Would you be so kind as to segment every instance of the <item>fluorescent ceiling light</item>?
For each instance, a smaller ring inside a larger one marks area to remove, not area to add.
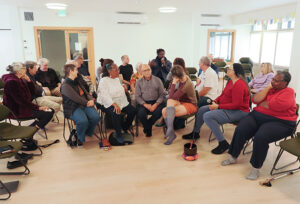
[[[171,13],[176,12],[177,8],[173,7],[163,7],[159,8],[159,11],[162,13]]]
[[[65,10],[67,6],[66,4],[58,3],[48,3],[47,2],[46,7],[50,9],[61,10]]]

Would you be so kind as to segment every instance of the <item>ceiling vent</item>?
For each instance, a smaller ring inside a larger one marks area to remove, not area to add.
[[[147,23],[148,19],[146,15],[144,13],[140,12],[132,12],[118,11],[120,12],[116,12],[115,19],[115,23],[120,24],[132,24],[130,25],[139,24],[143,24]]]
[[[24,17],[25,21],[34,21],[34,19],[33,12],[24,12]]]
[[[208,17],[217,18],[222,16],[219,14],[201,14],[202,17]]]
[[[219,27],[221,25],[219,24],[200,24],[201,26],[214,27]]]

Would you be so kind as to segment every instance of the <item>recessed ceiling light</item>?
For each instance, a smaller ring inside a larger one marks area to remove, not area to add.
[[[176,12],[177,8],[173,7],[163,7],[159,8],[159,11],[162,13],[171,13]]]
[[[61,10],[65,10],[67,6],[66,4],[58,3],[48,3],[47,2],[46,7],[50,9]]]

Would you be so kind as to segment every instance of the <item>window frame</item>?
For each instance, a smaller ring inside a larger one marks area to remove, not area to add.
[[[250,35],[255,33],[259,33],[261,36],[260,44],[259,55],[259,62],[254,62],[254,64],[258,64],[258,65],[262,63],[261,58],[262,60],[262,56],[263,42],[264,34],[268,32],[276,32],[275,48],[274,53],[274,57],[273,62],[269,62],[272,63],[274,70],[282,70],[287,69],[290,67],[288,66],[275,65],[276,55],[278,40],[278,34],[281,32],[292,32],[294,35],[294,28],[285,29],[281,29],[281,26],[278,25],[278,29],[274,30],[267,30],[267,25],[265,24],[262,25],[262,30],[260,31],[253,31],[253,27],[252,30],[250,33]],[[251,43],[251,42],[252,41],[248,42]]]
[[[208,29],[207,42],[207,55],[211,54],[210,52],[209,54],[210,46],[210,33],[213,32],[228,32],[232,33],[231,52],[230,63],[233,63],[234,62],[234,58],[235,44],[236,34],[236,30],[230,29],[224,29],[220,30],[216,29]]]

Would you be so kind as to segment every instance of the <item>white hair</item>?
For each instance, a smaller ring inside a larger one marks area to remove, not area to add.
[[[142,62],[138,62],[135,67],[136,69],[137,72],[138,70],[138,69],[142,68],[143,63]]]
[[[202,58],[201,56],[200,63],[201,61],[204,65],[209,66],[211,65],[211,60],[208,58],[210,57],[204,56]]]
[[[73,59],[76,60],[81,57],[83,58],[83,54],[79,52],[74,52],[73,55]]]
[[[46,58],[41,58],[40,60],[39,58],[38,64],[40,65],[49,64],[49,60]]]
[[[13,63],[6,68],[6,69],[9,73],[14,74],[18,72],[20,70],[25,68],[25,65],[21,62],[13,62]]]

